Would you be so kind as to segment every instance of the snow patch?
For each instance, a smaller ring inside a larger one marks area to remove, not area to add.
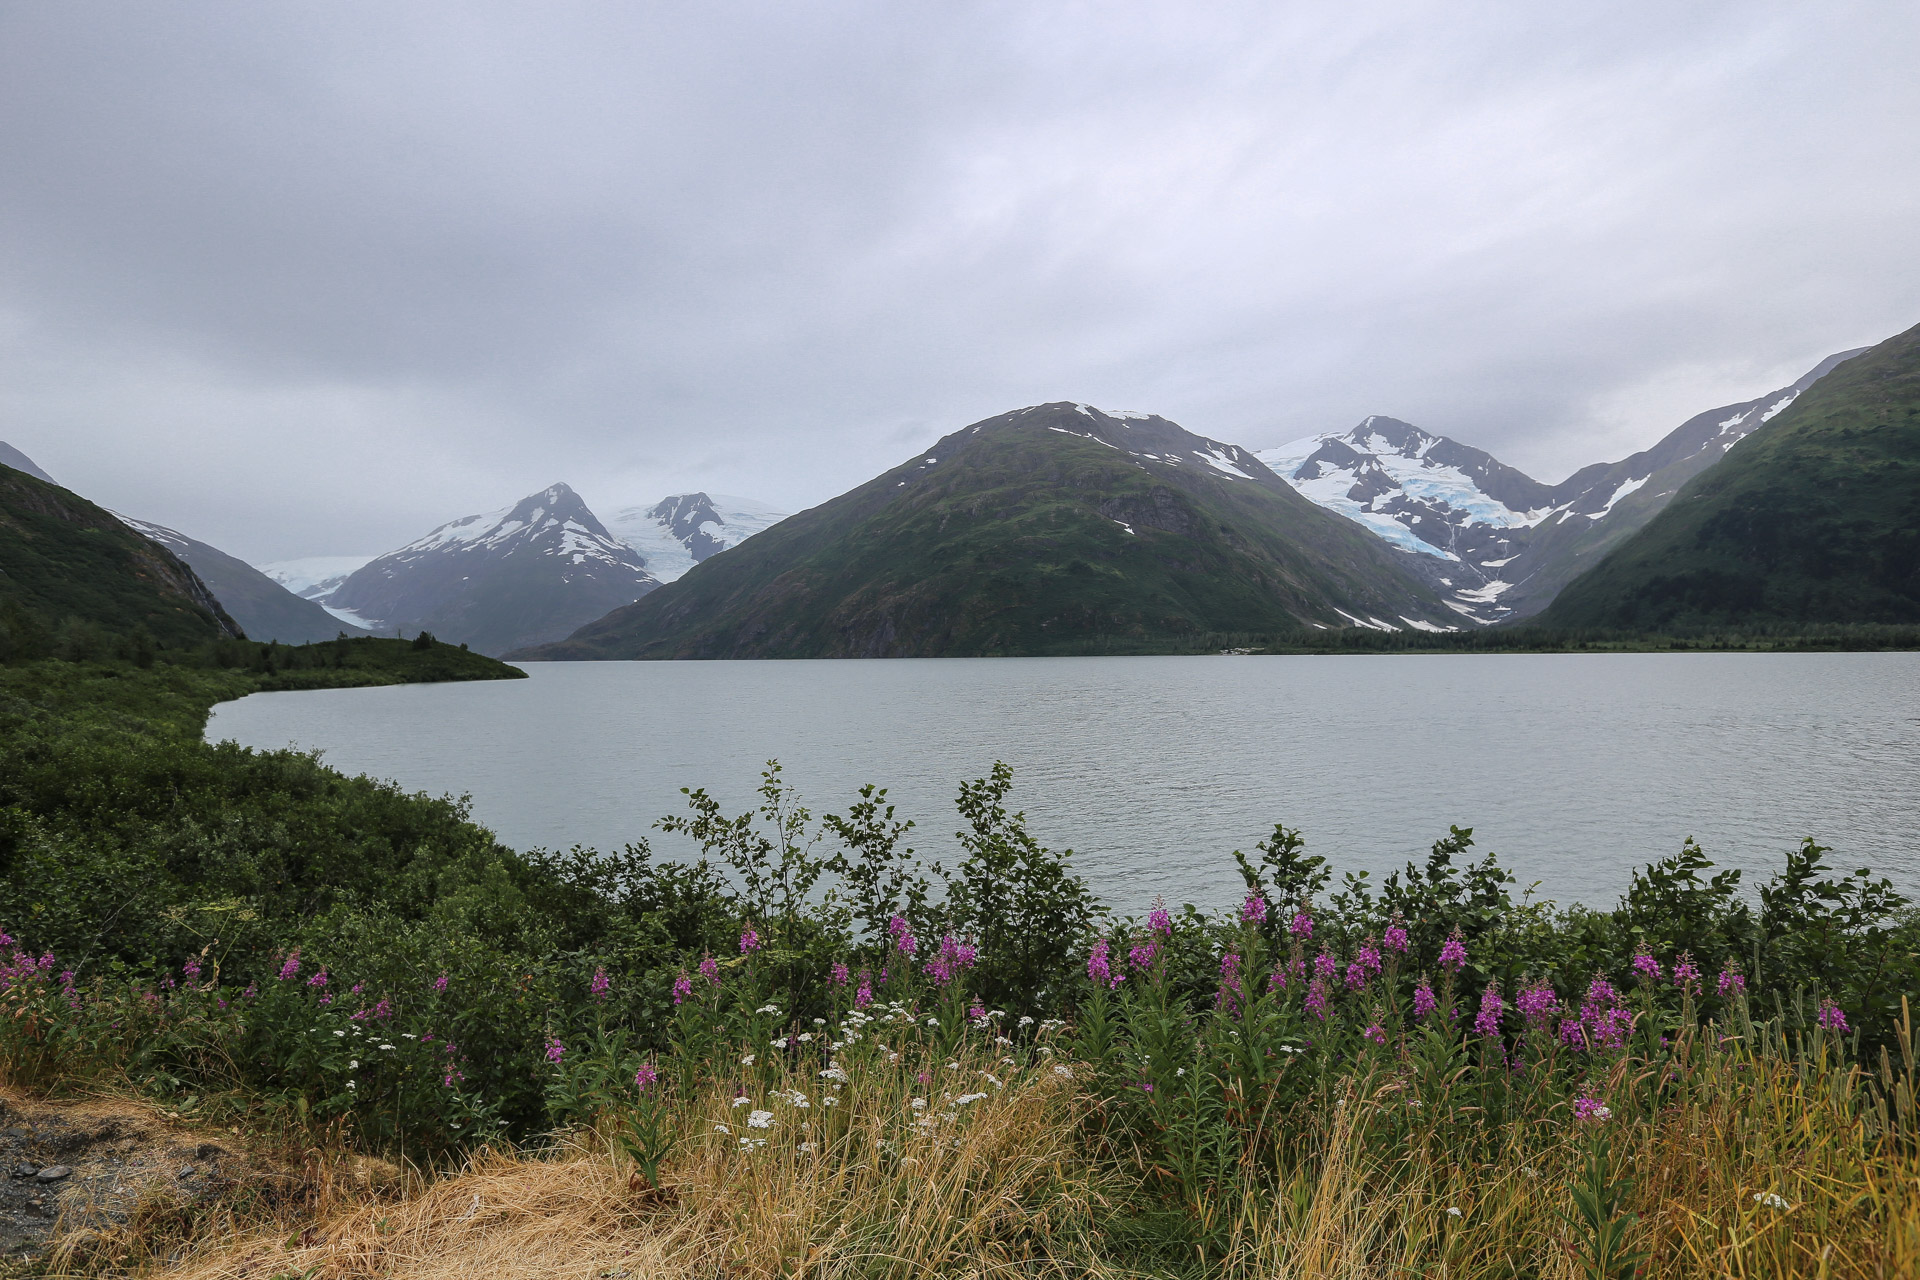
[[[1797,398],[1798,391],[1788,392],[1785,396],[1770,407],[1762,414],[1760,419],[1762,423],[1769,421],[1785,409]]]
[[[1591,520],[1598,520],[1609,514],[1614,506],[1625,497],[1643,487],[1651,477],[1650,475],[1636,479],[1631,479],[1622,483],[1598,512],[1586,513]],[[1489,565],[1493,562],[1485,562]]]

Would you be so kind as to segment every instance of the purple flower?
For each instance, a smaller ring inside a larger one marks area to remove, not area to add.
[[[1603,1122],[1611,1118],[1610,1108],[1602,1101],[1583,1094],[1574,1101],[1574,1117],[1577,1122]]]
[[[1829,999],[1823,999],[1819,1005],[1816,1017],[1817,1024],[1820,1028],[1839,1034],[1848,1033],[1849,1028],[1845,1014],[1837,1004]]]
[[[603,999],[609,994],[610,982],[603,968],[597,966],[590,982],[590,998],[597,1000]]]
[[[435,980],[433,985],[434,989],[437,993],[443,993],[447,990],[448,984],[448,976],[443,973]]]
[[[1385,1045],[1386,1041],[1386,1035],[1383,1028],[1377,1022],[1368,1026],[1363,1033],[1365,1038],[1377,1044]]]
[[[1302,939],[1311,938],[1313,931],[1313,920],[1309,912],[1303,906],[1293,917],[1289,926],[1289,932],[1294,937]]]
[[[1327,1017],[1329,994],[1326,980],[1317,976],[1309,984],[1304,1003],[1306,1010],[1319,1021],[1325,1021]]]
[[[1390,925],[1384,932],[1383,939],[1384,944],[1389,950],[1404,955],[1409,949],[1410,944],[1407,932],[1403,926],[1397,922]]]
[[[1562,1041],[1571,1048],[1585,1048],[1589,1046],[1585,1026],[1578,1018],[1562,1018],[1559,1034]]]
[[[1322,952],[1315,957],[1313,963],[1316,977],[1324,981],[1330,981],[1337,976],[1339,969],[1337,961],[1328,953]]]
[[[1663,975],[1661,965],[1643,945],[1633,955],[1631,963],[1636,976],[1643,982],[1650,985],[1659,982]]]
[[[1128,962],[1136,970],[1150,970],[1158,959],[1160,945],[1157,938],[1150,937],[1146,942],[1133,946],[1128,953]]]
[[[1163,938],[1170,938],[1173,930],[1172,922],[1169,914],[1164,907],[1157,907],[1150,912],[1148,920],[1148,926],[1151,931]]]
[[[863,970],[855,997],[855,1008],[865,1008],[873,1003],[872,977],[868,971]]]
[[[351,994],[359,995],[364,989],[364,984],[360,983],[355,983],[351,989]]]
[[[644,1062],[638,1068],[635,1078],[635,1085],[638,1092],[645,1094],[649,1088],[658,1081],[658,1073],[652,1062]]]
[[[1107,940],[1101,938],[1093,947],[1087,962],[1087,971],[1089,979],[1097,988],[1115,989],[1119,984],[1112,974],[1110,960],[1110,947]]]
[[[718,962],[710,956],[705,956],[697,969],[700,975],[704,977],[713,985],[719,985],[719,969]]]
[[[329,1006],[333,1001],[333,997],[331,993],[323,993],[318,1002],[321,1006]]]
[[[692,995],[692,978],[683,970],[678,973],[672,988],[673,1003],[677,1006],[681,1004]]]
[[[1686,990],[1691,990],[1701,984],[1701,975],[1689,953],[1683,952],[1676,962],[1672,972],[1672,981]]]
[[[1456,928],[1448,937],[1441,950],[1438,961],[1444,967],[1455,973],[1466,963],[1467,955],[1458,930]]]
[[[545,1058],[551,1064],[559,1064],[567,1050],[561,1041],[556,1037],[550,1035],[545,1038]]]
[[[1284,990],[1288,987],[1288,979],[1284,968],[1276,967],[1269,977],[1267,987],[1269,993]]]
[[[1417,1019],[1424,1020],[1438,1009],[1438,1003],[1429,980],[1424,974],[1421,978],[1414,994],[1414,1012]]]
[[[1717,992],[1723,999],[1737,993],[1745,993],[1746,985],[1744,977],[1735,966],[1727,965],[1717,977]]]
[[[1618,992],[1604,976],[1595,976],[1579,1011],[1589,1044],[1606,1048],[1619,1048],[1624,1046],[1632,1028],[1634,1014],[1622,1003]]]
[[[1243,957],[1233,952],[1226,952],[1220,962],[1220,981],[1216,994],[1216,1007],[1230,1013],[1238,1012],[1240,1000],[1243,993],[1240,972]]]
[[[951,935],[943,935],[937,952],[925,966],[925,972],[941,985],[945,985],[959,978],[964,971],[974,965],[978,953],[972,944],[958,941]]]
[[[307,985],[312,988],[323,988],[328,984],[329,978],[328,969],[324,966],[309,979]]]
[[[1556,994],[1550,985],[1542,981],[1523,986],[1516,998],[1516,1007],[1531,1027],[1545,1026],[1559,1010],[1560,1005]]]
[[[968,1017],[977,1023],[983,1023],[986,1018],[987,1012],[981,998],[975,995],[968,1010]]]
[[[843,962],[834,962],[830,972],[830,981],[833,986],[842,987],[848,984],[850,977],[848,966]]]
[[[1484,989],[1479,1010],[1474,1023],[1475,1032],[1484,1037],[1494,1037],[1499,1034],[1503,1003],[1496,984],[1491,983]]]
[[[189,983],[197,982],[202,970],[200,965],[195,958],[189,958],[181,968]]]
[[[1241,919],[1243,923],[1262,924],[1267,920],[1269,908],[1265,898],[1257,894],[1249,894],[1241,909]]]
[[[752,927],[748,927],[741,933],[739,941],[739,949],[742,954],[751,954],[758,951],[762,945],[759,935]]]
[[[908,957],[915,955],[917,950],[917,942],[910,930],[908,923],[903,917],[896,915],[890,920],[888,931],[894,942],[895,950]]]
[[[296,947],[287,957],[279,973],[279,979],[283,981],[290,980],[297,976],[300,968],[300,950]]]

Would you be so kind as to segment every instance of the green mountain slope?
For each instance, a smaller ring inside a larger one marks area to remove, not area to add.
[[[791,517],[557,643],[520,651],[535,659],[940,656],[1092,652],[1188,646],[1212,632],[1266,632],[1359,624],[1445,626],[1453,616],[1371,533],[1308,502],[1244,450],[1193,435],[1163,418],[1111,414],[1060,402],[1008,413],[961,429],[921,455],[822,506]]]
[[[1820,380],[1774,420],[1735,446],[1722,461],[1690,482],[1667,508],[1591,571],[1571,583],[1537,620],[1544,626],[1653,630],[1808,623],[1906,623],[1920,621],[1920,332],[1920,325],[1844,363]]]
[[[365,630],[339,621],[318,604],[298,596],[244,561],[170,528],[122,516],[131,527],[170,550],[202,579],[224,608],[252,639],[297,644],[331,639],[340,634],[363,635]]]
[[[140,535],[109,512],[64,489],[9,467],[0,466],[0,608],[48,628],[74,618],[118,635],[144,628],[163,647],[184,647],[241,633],[196,574],[167,550]]]

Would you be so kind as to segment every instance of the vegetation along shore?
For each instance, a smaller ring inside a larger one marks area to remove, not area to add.
[[[258,689],[518,674],[444,644],[362,640],[289,648],[219,640],[153,658],[111,641],[86,661],[35,658],[0,666],[0,924],[6,932],[0,1046],[23,1226],[0,1225],[22,1271],[250,1276],[540,1274],[571,1275],[1911,1275],[1920,1259],[1920,1154],[1909,1000],[1920,976],[1920,920],[1888,881],[1835,870],[1811,840],[1757,887],[1690,846],[1640,872],[1612,909],[1534,900],[1459,828],[1385,883],[1340,879],[1286,827],[1238,859],[1246,896],[1225,913],[1171,903],[1140,918],[1114,917],[1024,824],[1005,767],[957,788],[961,855],[950,868],[924,864],[879,789],[817,818],[769,766],[756,804],[739,814],[697,789],[661,824],[705,850],[691,865],[656,861],[643,839],[615,853],[506,850],[452,801],[332,772],[311,756],[202,743],[212,703]],[[164,1131],[182,1163],[140,1163],[132,1134]]]

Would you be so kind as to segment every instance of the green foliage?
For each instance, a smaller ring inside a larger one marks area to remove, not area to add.
[[[1920,326],[1842,364],[1686,486],[1656,518],[1563,591],[1539,619],[1546,626],[1659,630],[1846,623],[1910,626],[1920,621]]]
[[[1095,918],[1097,904],[1082,880],[1069,870],[1070,850],[1056,852],[1043,847],[1026,829],[1024,812],[1009,812],[1004,802],[1013,782],[1011,768],[997,761],[990,777],[961,785],[957,806],[968,828],[955,834],[965,854],[948,883],[946,915],[951,926],[978,939],[981,955],[978,985],[989,1003],[1032,1008],[1058,999],[1057,986]]]
[[[1569,1188],[1575,1212],[1561,1216],[1575,1234],[1574,1259],[1585,1280],[1634,1280],[1640,1267],[1651,1255],[1648,1251],[1631,1249],[1628,1242],[1638,1216],[1622,1208],[1632,1192],[1633,1180],[1615,1171],[1607,1137],[1601,1132],[1589,1142],[1580,1180]]]

